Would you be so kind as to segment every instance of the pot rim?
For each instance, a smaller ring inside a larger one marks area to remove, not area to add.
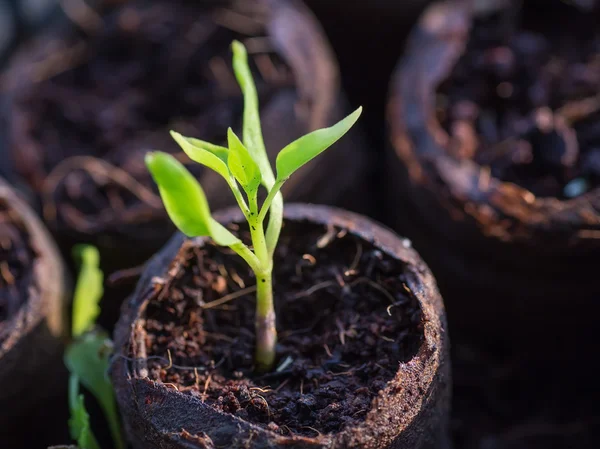
[[[407,284],[419,303],[422,313],[423,332],[424,336],[421,346],[413,358],[405,363],[400,363],[396,375],[372,401],[372,406],[364,421],[352,428],[344,428],[336,433],[316,437],[282,436],[234,416],[214,409],[196,398],[166,387],[162,383],[140,376],[139,371],[128,366],[134,329],[148,299],[148,284],[153,276],[148,275],[158,267],[166,273],[169,267],[155,257],[148,265],[133,296],[124,304],[123,311],[115,332],[115,348],[118,353],[112,373],[119,402],[127,398],[122,396],[134,396],[137,409],[133,411],[147,420],[155,416],[157,410],[152,411],[143,399],[161,394],[161,406],[183,400],[187,406],[235,425],[270,441],[283,444],[300,442],[318,447],[357,447],[372,448],[384,446],[355,446],[365,434],[374,436],[382,442],[392,442],[419,418],[421,409],[436,401],[439,393],[448,398],[449,374],[448,345],[444,307],[431,272],[412,247],[407,239],[402,239],[387,228],[364,216],[332,207],[319,205],[292,203],[285,206],[284,221],[306,221],[325,226],[333,226],[343,229],[368,242],[406,266]],[[228,208],[215,214],[215,218],[222,223],[243,221],[243,217],[238,208]],[[162,250],[174,255],[187,239],[177,233]],[[388,417],[385,412],[386,408],[395,409],[403,406],[401,416]],[[182,430],[182,423],[170,423],[172,435]],[[203,244],[206,238],[194,238],[194,243]],[[373,435],[373,428],[379,428],[380,433]],[[442,405],[443,412],[447,414],[447,405]]]
[[[534,235],[547,233],[554,234],[566,233],[566,239],[572,243],[573,234],[587,245],[598,239],[597,234],[600,221],[600,185],[578,197],[564,200],[553,197],[536,197],[530,190],[492,176],[488,170],[469,159],[459,160],[450,155],[445,147],[449,137],[437,119],[434,106],[437,87],[448,75],[465,50],[473,20],[477,15],[487,12],[476,8],[477,3],[469,0],[446,0],[428,7],[411,33],[405,54],[398,65],[390,85],[390,96],[386,113],[394,155],[406,165],[411,182],[429,191],[451,209],[453,219],[474,220],[487,236],[505,241],[530,239]],[[441,190],[447,190],[446,195],[442,195]]]

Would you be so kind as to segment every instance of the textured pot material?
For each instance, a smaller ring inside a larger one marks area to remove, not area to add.
[[[402,264],[406,274],[406,285],[415,297],[421,310],[422,338],[410,361],[399,363],[396,374],[374,397],[364,420],[357,426],[343,427],[340,431],[315,437],[281,435],[234,415],[217,410],[199,398],[185,394],[170,386],[149,378],[144,360],[146,352],[142,328],[148,299],[156,288],[155,279],[168,279],[174,271],[173,262],[183,245],[205,246],[205,239],[189,240],[178,234],[149,262],[135,292],[123,306],[122,315],[115,332],[115,358],[111,375],[129,439],[135,449],[168,448],[357,448],[365,449],[386,448],[448,448],[448,418],[450,394],[450,379],[448,353],[448,341],[443,304],[432,275],[408,241],[362,216],[325,206],[287,205],[285,213],[285,223],[308,223],[348,233]],[[239,223],[242,218],[239,211],[230,209],[216,215],[222,223]]]
[[[57,249],[47,230],[29,206],[20,198],[10,186],[0,179],[0,202],[26,234],[33,254],[33,265],[26,285],[23,289],[26,293],[26,298],[20,298],[20,306],[0,326],[0,381],[4,386],[0,391],[0,439],[2,446],[14,448],[34,447],[31,438],[35,438],[35,444],[47,442],[48,427],[65,425],[67,417],[65,400],[67,379],[62,357],[67,331],[67,291],[65,283],[65,270]],[[11,235],[2,235],[3,242],[12,242]],[[3,278],[14,279],[12,274],[3,271]],[[49,414],[58,418],[60,423],[47,415],[49,409],[53,412]],[[39,410],[46,410],[40,416]],[[10,269],[3,265],[3,270]]]
[[[599,255],[600,189],[596,187],[579,197],[565,200],[553,197],[537,197],[529,190],[490,175],[489,168],[475,163],[472,159],[455,157],[448,148],[449,136],[439,123],[434,105],[438,86],[447,79],[465,50],[474,18],[492,8],[503,8],[511,2],[474,2],[456,0],[435,4],[428,9],[412,32],[407,49],[392,80],[387,112],[391,144],[388,154],[388,211],[395,228],[409,236],[435,274],[447,303],[449,318],[456,337],[460,334],[485,336],[487,342],[509,341],[523,347],[536,347],[529,355],[534,358],[547,350],[555,354],[559,347],[567,347],[570,354],[578,354],[572,347],[575,337],[579,343],[591,336],[583,321],[596,315],[600,286],[596,280],[596,261]]]

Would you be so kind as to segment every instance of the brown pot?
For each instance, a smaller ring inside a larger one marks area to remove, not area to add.
[[[171,129],[209,141],[224,141],[228,126],[241,129],[242,98],[231,68],[230,41],[240,38],[249,49],[260,98],[265,142],[272,158],[285,144],[314,129],[330,126],[345,115],[345,102],[339,91],[339,74],[334,56],[318,23],[299,0],[249,0],[201,2],[185,0],[129,1],[102,0],[97,11],[81,11],[75,24],[45,34],[13,60],[9,76],[8,151],[15,173],[41,198],[45,219],[51,229],[70,244],[74,240],[92,242],[100,248],[105,266],[124,268],[143,261],[163,245],[173,230],[142,159],[146,151],[159,149],[179,154],[189,162],[167,132]],[[307,165],[287,190],[287,197],[360,209],[362,201],[354,186],[360,185],[367,171],[360,137],[355,132],[317,162]],[[234,204],[233,197],[216,174],[192,164],[214,208]]]
[[[52,444],[49,438],[57,436],[55,427],[61,426],[66,428],[66,371],[62,362],[64,343],[68,330],[66,317],[68,296],[65,281],[65,272],[61,258],[49,234],[33,211],[4,181],[0,178],[0,235],[3,241],[1,253],[0,274],[0,381],[4,386],[0,391],[0,443],[3,447],[20,448],[38,447],[40,443]],[[51,408],[52,416],[46,414]]]
[[[541,31],[573,26],[572,17],[585,32],[594,16],[581,13],[561,2],[543,3],[553,15],[543,18],[531,8],[539,7],[537,2],[528,2],[522,11],[515,10],[510,2],[445,1],[430,7],[412,32],[405,54],[392,81],[387,113],[392,150],[388,152],[389,210],[395,228],[413,239],[415,245],[435,273],[448,304],[449,320],[456,334],[482,337],[488,343],[508,342],[525,350],[528,357],[547,356],[548,352],[579,357],[582,353],[575,348],[593,335],[586,324],[596,316],[600,286],[596,280],[596,264],[600,253],[600,188],[595,187],[575,198],[564,198],[562,192],[537,194],[519,184],[521,181],[497,174],[498,164],[480,159],[498,143],[489,138],[479,121],[485,111],[513,113],[500,96],[516,99],[517,91],[499,89],[514,86],[530,93],[531,84],[521,82],[519,65],[535,61],[534,57],[516,57],[522,49],[511,47],[513,41],[494,48],[484,55],[507,55],[507,73],[502,74],[500,64],[492,76],[510,80],[509,84],[498,87],[497,95],[484,90],[486,96],[475,89],[487,88],[482,76],[464,62],[471,54],[471,36],[481,36],[494,17],[507,18],[494,40],[521,31],[511,24],[531,25],[532,20]],[[519,147],[534,153],[518,170],[540,169],[541,174],[531,176],[525,180],[539,188],[537,182],[565,167],[544,159],[556,154],[556,142],[566,142],[569,137],[583,139],[577,123],[568,128],[553,100],[535,99],[534,115],[540,111],[550,117],[550,129],[543,130],[539,122],[521,134],[514,133],[499,143],[516,155]],[[452,89],[459,77],[481,76],[464,85],[478,93],[477,111],[483,111],[475,122],[465,120],[457,125],[458,116]],[[447,94],[451,106],[437,104],[438,94]],[[573,141],[565,143],[566,150],[558,154],[567,157]],[[494,110],[484,99],[491,97],[498,103]],[[551,87],[543,94],[550,98],[554,93]],[[580,141],[581,151],[588,151]]]
[[[124,305],[115,334],[115,358],[111,375],[128,437],[134,448],[190,448],[444,448],[448,447],[449,372],[448,339],[442,301],[431,273],[408,242],[363,216],[324,206],[287,205],[281,241],[275,256],[274,289],[279,337],[276,370],[264,376],[253,374],[252,363],[254,298],[251,293],[237,298],[223,310],[211,309],[206,303],[241,288],[227,286],[219,273],[227,272],[246,288],[255,281],[236,257],[226,255],[203,239],[187,239],[178,233],[149,263],[134,293]],[[240,229],[241,212],[231,209],[216,215],[232,229]],[[196,271],[208,288],[196,291]],[[190,297],[169,294],[176,291],[192,293]],[[186,349],[176,347],[185,340]]]

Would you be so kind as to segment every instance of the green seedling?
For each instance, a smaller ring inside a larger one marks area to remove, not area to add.
[[[72,337],[75,339],[80,337],[85,333],[91,331],[95,325],[96,320],[100,312],[99,302],[103,294],[103,274],[99,267],[99,254],[96,248],[89,246],[79,246],[75,248],[75,258],[79,260],[80,266],[80,270],[74,293],[72,324]]]
[[[103,275],[99,267],[99,255],[97,249],[91,246],[81,246],[76,248],[77,255],[81,262],[81,266],[73,302],[72,342],[68,347],[65,354],[65,363],[71,374],[69,390],[69,403],[71,414],[69,425],[71,436],[77,443],[80,449],[100,449],[90,426],[89,417],[84,402],[84,397],[79,391],[80,384],[93,394],[103,410],[116,449],[124,449],[125,445],[121,433],[120,423],[113,389],[107,374],[110,362],[109,358],[112,352],[112,343],[106,332],[96,326],[95,322],[100,311],[99,302],[103,294]]]
[[[71,438],[75,441],[80,449],[100,449],[99,444],[91,429],[90,421],[90,417],[85,406],[84,399],[84,395],[80,393],[80,378],[75,374],[71,374],[69,381],[69,406],[71,417],[69,420],[69,426]]]
[[[250,71],[246,49],[240,42],[234,41],[232,45],[234,72],[244,96],[242,140],[229,128],[227,135],[227,148],[171,132],[172,136],[192,160],[213,170],[223,177],[229,186],[249,226],[252,245],[251,249],[212,217],[204,191],[198,182],[184,166],[171,155],[161,152],[151,152],[146,155],[146,163],[156,183],[168,214],[178,229],[189,237],[208,236],[218,245],[229,247],[246,261],[255,274],[257,283],[255,324],[256,334],[255,365],[257,370],[263,371],[270,370],[274,364],[277,338],[272,286],[273,256],[281,231],[283,216],[283,199],[280,191],[282,186],[294,172],[327,149],[349,131],[361,114],[362,107],[332,127],[312,132],[291,143],[281,150],[276,159],[276,175],[271,168],[266,152],[261,129],[257,91]],[[267,190],[266,198],[259,208],[258,193],[261,185]],[[268,213],[268,222],[265,233],[265,221]]]

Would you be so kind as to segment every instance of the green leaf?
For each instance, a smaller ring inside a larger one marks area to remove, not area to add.
[[[103,332],[96,331],[86,333],[69,345],[65,353],[65,363],[71,374],[77,376],[82,384],[92,393],[100,405],[108,422],[116,449],[124,449],[124,444],[121,434],[120,423],[115,400],[113,388],[107,374],[110,362],[109,358],[112,351],[112,343]]]
[[[76,441],[80,449],[101,449],[96,438],[91,429],[89,415],[85,407],[83,394],[79,394],[79,379],[77,375],[71,374],[69,381],[69,401],[70,413],[69,426],[71,438]]]
[[[238,41],[232,42],[233,60],[233,67],[235,75],[243,93],[244,97],[243,132],[243,142],[254,160],[260,169],[263,184],[269,189],[274,185],[275,179],[272,168],[269,162],[265,147],[261,129],[259,108],[257,92],[248,62],[247,50],[242,43]]]
[[[252,76],[248,61],[247,50],[241,42],[235,40],[232,44],[233,58],[233,69],[244,96],[243,142],[260,169],[262,177],[262,184],[270,191],[275,183],[275,177],[267,155],[262,134],[257,91]],[[274,196],[271,206],[269,216],[269,223],[266,236],[269,253],[272,257],[281,229],[283,218],[283,198],[280,192]]]
[[[241,242],[232,233],[212,218],[205,194],[199,183],[185,167],[171,155],[161,152],[146,153],[145,161],[148,168],[159,189],[160,194],[169,216],[178,229],[188,236],[210,236],[219,246],[231,246]]]
[[[184,151],[192,160],[205,166],[215,171],[229,181],[230,175],[227,163],[228,152],[226,148],[215,145],[196,139],[186,137],[172,130],[171,135]]]
[[[185,137],[189,143],[193,145],[201,148],[212,153],[220,159],[226,164],[228,159],[228,155],[229,153],[228,148],[210,143],[196,138],[190,137]]]
[[[281,150],[276,159],[277,177],[278,180],[285,180],[298,169],[327,149],[348,132],[358,119],[362,111],[362,107],[360,107],[347,117],[331,127],[315,131],[304,136],[291,143]]]
[[[262,180],[259,168],[255,161],[252,158],[248,151],[230,127],[228,133],[229,158],[228,161],[229,169],[236,179],[248,194],[256,192]]]
[[[90,245],[79,245],[75,247],[75,251],[81,264],[80,272],[74,292],[72,333],[73,337],[79,336],[93,327],[100,312],[99,302],[103,294],[103,274],[99,267],[100,257],[97,248]]]

